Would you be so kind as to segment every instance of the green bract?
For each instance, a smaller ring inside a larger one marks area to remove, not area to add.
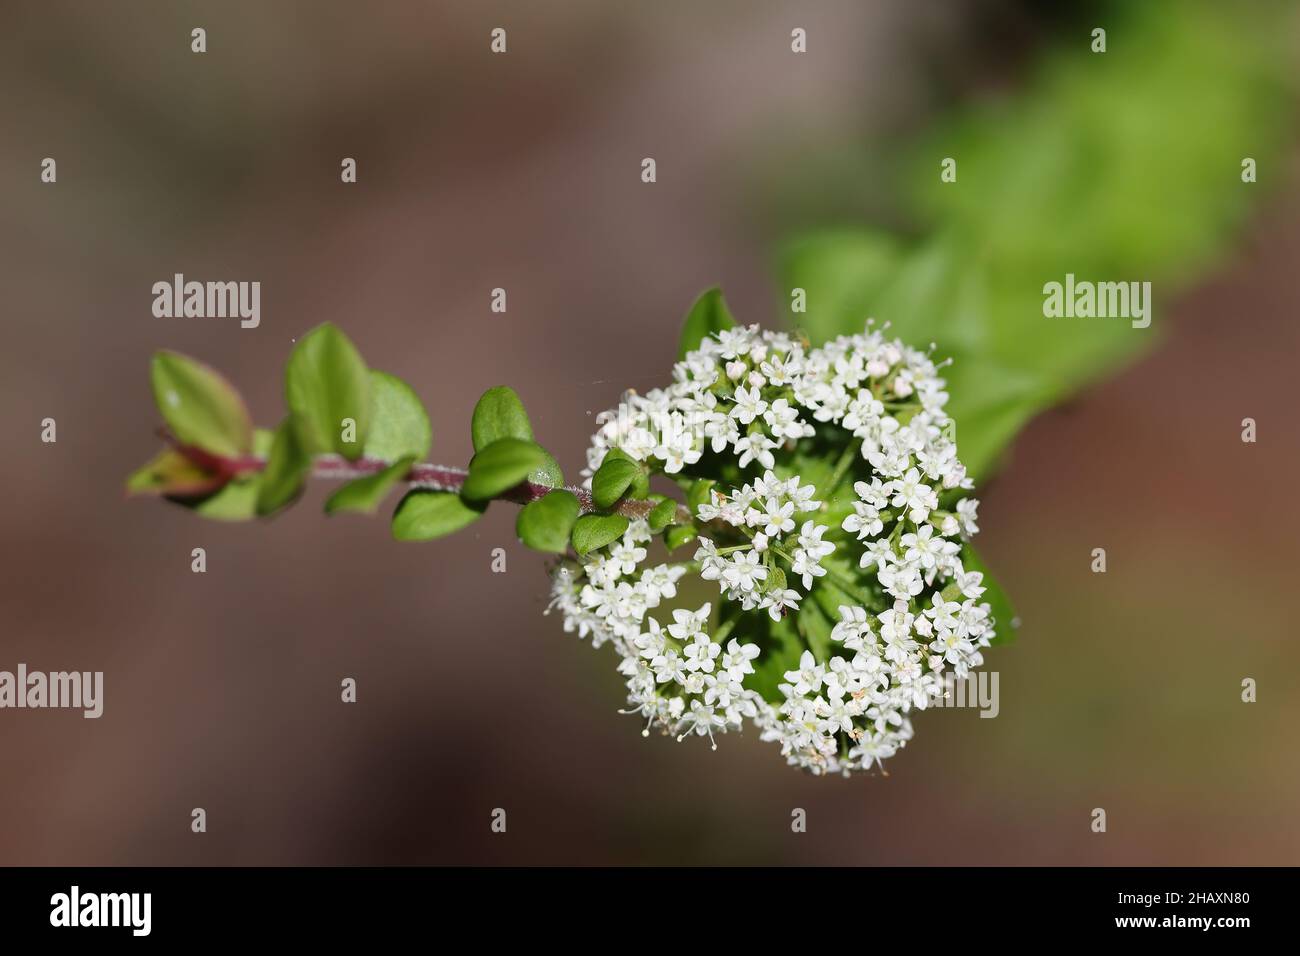
[[[723,298],[721,290],[715,287],[706,291],[698,298],[689,311],[684,321],[680,336],[677,359],[684,358],[687,353],[697,349],[705,337],[723,330],[734,327],[735,323]]]

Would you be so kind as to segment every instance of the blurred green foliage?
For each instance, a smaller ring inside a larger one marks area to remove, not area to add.
[[[1066,47],[1051,53],[1019,94],[966,107],[906,150],[905,179],[895,184],[926,240],[912,243],[872,228],[844,228],[797,237],[780,252],[783,289],[805,288],[808,312],[793,317],[815,343],[860,329],[868,316],[891,323],[891,332],[917,348],[937,343],[937,355],[955,358],[946,375],[962,458],[977,481],[988,476],[1011,439],[1035,414],[1134,358],[1150,346],[1178,291],[1223,254],[1259,191],[1283,175],[1275,161],[1290,133],[1292,94],[1287,46],[1294,10],[1280,4],[1151,3],[1117,5],[1096,21],[1107,30],[1107,52],[1090,52],[1090,28],[1079,28]],[[1152,329],[1135,329],[1121,319],[1045,319],[1042,286],[1068,274],[1095,281],[1151,281],[1156,311]],[[940,181],[940,162],[946,156],[957,160],[956,182]],[[1261,183],[1242,182],[1242,160],[1255,159]]]

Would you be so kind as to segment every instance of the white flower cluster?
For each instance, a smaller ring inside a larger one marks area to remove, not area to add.
[[[628,393],[619,409],[602,416],[587,459],[594,472],[611,448],[679,480],[761,472],[761,476],[714,484],[694,515],[699,542],[692,562],[645,564],[652,536],[645,520],[633,520],[620,540],[558,567],[552,604],[564,614],[566,630],[616,645],[632,711],[677,737],[735,730],[749,717],[794,765],[820,773],[846,773],[878,766],[912,737],[909,713],[931,705],[943,691],[946,674],[965,678],[995,634],[980,574],[964,568],[960,540],[977,532],[977,502],[966,497],[944,506],[971,486],[950,435],[943,381],[931,357],[871,330],[809,350],[792,336],[751,327],[721,331],[675,365],[672,385],[645,394]],[[691,570],[719,586],[723,600],[738,603],[709,634],[711,606],[671,610],[672,623],[651,613],[676,597],[679,580]],[[754,666],[789,644],[770,637],[779,626],[808,646],[793,670],[775,666],[758,676]],[[819,642],[804,616],[821,617],[833,606],[840,619]],[[825,463],[815,483],[797,475],[801,462]],[[764,610],[771,623],[744,615]],[[763,682],[772,700],[751,688]]]
[[[744,678],[754,673],[752,661],[760,655],[758,646],[731,639],[725,646],[706,631],[712,608],[708,603],[696,611],[672,609],[672,623],[665,627],[647,613],[677,594],[676,582],[687,572],[683,565],[661,564],[636,572],[651,537],[645,520],[631,522],[621,541],[587,556],[577,574],[570,565],[560,565],[554,578],[552,606],[563,611],[565,630],[590,638],[596,647],[610,640],[622,658],[618,670],[627,678],[630,712],[640,714],[647,720],[646,733],[655,724],[681,736],[692,733],[707,735],[741,727],[745,717],[757,719],[759,706],[768,706],[761,696],[743,687]]]
[[[727,498],[711,490],[712,502],[700,505],[696,516],[703,522],[718,521],[738,529],[748,538],[748,542],[719,550],[712,539],[702,538],[694,559],[700,563],[702,579],[718,582],[726,599],[740,602],[743,610],[766,609],[774,622],[781,620],[787,608],[797,609],[801,594],[785,585],[785,572],[765,562],[764,555],[775,554],[787,559],[792,573],[800,576],[805,590],[811,589],[814,579],[826,573],[820,562],[835,550],[835,544],[821,540],[828,527],[808,520],[796,531],[795,515],[819,511],[822,503],[811,499],[817,490],[811,485],[801,487],[797,476],[782,482],[770,470],[751,485],[747,484]]]

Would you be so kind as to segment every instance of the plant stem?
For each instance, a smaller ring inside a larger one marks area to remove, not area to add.
[[[350,461],[338,455],[322,455],[314,458],[311,476],[318,479],[333,480],[351,480],[377,474],[392,464],[380,459],[364,457]],[[465,468],[427,463],[415,463],[402,479],[415,488],[448,492],[459,492],[468,474]],[[633,519],[644,519],[657,503],[653,501],[624,499],[610,509],[596,508],[590,490],[577,485],[570,485],[560,489],[572,493],[578,500],[582,515],[606,511]],[[520,504],[527,504],[557,489],[548,486],[525,481],[497,497]],[[237,474],[261,471],[266,465],[266,460],[252,455],[228,462],[229,473]],[[678,506],[677,523],[689,523],[690,515],[685,506]]]

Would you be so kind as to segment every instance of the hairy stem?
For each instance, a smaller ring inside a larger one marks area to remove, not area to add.
[[[391,464],[380,459],[364,457],[350,461],[338,455],[321,455],[314,459],[311,476],[318,479],[347,481],[380,473]],[[459,492],[468,474],[465,468],[427,463],[415,463],[402,479],[413,487],[436,491]],[[562,488],[577,497],[582,515],[605,511],[632,519],[645,518],[656,505],[655,501],[635,500],[622,500],[609,510],[596,507],[589,490],[577,485],[569,485]],[[498,497],[523,505],[541,498],[556,488],[531,482],[523,482]],[[226,471],[231,474],[258,472],[266,466],[266,459],[254,456],[249,456],[226,462]],[[684,506],[678,506],[676,523],[690,522],[690,511]]]

